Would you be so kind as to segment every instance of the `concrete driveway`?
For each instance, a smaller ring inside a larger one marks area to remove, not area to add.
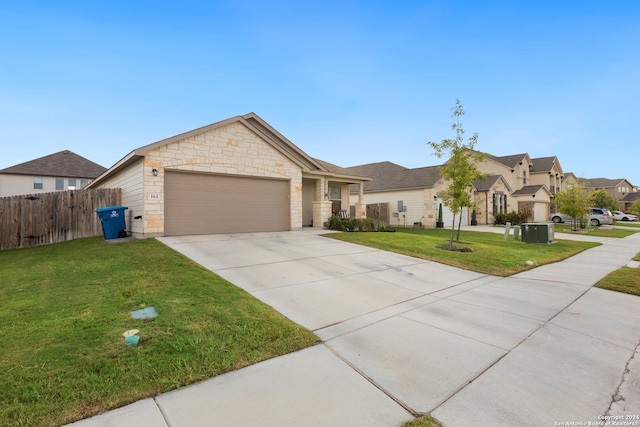
[[[321,237],[316,230],[294,232],[172,237],[159,240],[242,288],[322,338],[322,344],[245,368],[78,423],[82,426],[135,426],[142,422],[149,427],[229,425],[256,426],[397,426],[417,414],[430,413],[447,426],[537,426],[586,425],[616,416],[640,416],[640,298],[591,287],[602,277],[627,263],[640,249],[640,234],[623,239],[607,239],[599,246],[559,263],[542,266],[508,278],[498,278]],[[621,420],[635,423],[640,427],[640,419]]]

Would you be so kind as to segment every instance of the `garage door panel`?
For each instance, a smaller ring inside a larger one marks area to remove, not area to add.
[[[241,232],[278,231],[288,230],[290,222],[289,181],[225,175],[168,172],[165,176],[165,235],[209,234]]]

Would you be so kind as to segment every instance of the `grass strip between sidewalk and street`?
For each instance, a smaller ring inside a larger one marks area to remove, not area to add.
[[[454,247],[467,248],[472,252],[461,252],[442,249],[441,245],[448,245],[451,229],[400,229],[395,232],[346,232],[325,234],[326,237],[407,255],[491,275],[507,276],[545,264],[560,261],[587,249],[600,245],[600,243],[565,240],[557,240],[550,244],[528,244],[510,237],[505,240],[503,234],[488,232],[461,231],[460,242],[454,242]],[[527,265],[527,261],[531,261],[533,265]]]
[[[640,230],[604,227],[597,227],[579,228],[575,231],[572,230],[572,226],[568,224],[554,224],[554,229],[555,233],[563,233],[579,235],[586,235],[600,237],[623,238],[636,233],[640,231]]]
[[[640,296],[640,268],[623,267],[609,274],[597,283],[596,287],[634,295]],[[634,261],[640,261],[640,253],[634,257]]]
[[[242,290],[153,239],[110,244],[98,237],[37,247],[0,252],[0,342],[0,426],[56,426],[84,418],[258,362],[307,347],[320,341],[314,334],[289,320]],[[155,319],[133,319],[130,311],[154,306],[159,314]],[[133,328],[140,330],[140,345],[126,347],[122,333]]]

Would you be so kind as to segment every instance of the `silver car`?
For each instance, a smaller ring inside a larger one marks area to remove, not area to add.
[[[613,224],[613,216],[608,209],[600,208],[588,208],[586,214],[588,214],[588,220],[592,226],[609,225]],[[552,214],[551,213],[549,220],[555,223],[562,223],[566,222],[571,223],[574,219],[568,215],[557,212]]]

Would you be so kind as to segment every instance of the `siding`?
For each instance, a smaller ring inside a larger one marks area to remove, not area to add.
[[[124,170],[100,183],[100,188],[120,188],[122,191],[122,206],[127,206],[126,217],[126,222],[127,230],[134,234],[139,234],[143,233],[144,221],[146,221],[143,209],[143,202],[144,198],[143,189],[143,162],[141,160],[123,169]],[[133,219],[137,216],[142,216],[142,219]]]
[[[43,179],[43,189],[34,189],[34,177],[39,175],[28,175],[6,174],[0,173],[0,197],[6,197],[18,195],[28,195],[49,193],[57,191],[55,187],[56,178],[63,178],[65,187],[64,190],[67,190],[67,186],[69,178],[60,176],[58,177],[53,177],[41,176]],[[76,190],[81,189],[81,181],[84,179],[88,182],[92,179],[84,178],[71,178],[76,180]]]
[[[413,227],[413,222],[422,222],[429,227],[429,222],[424,220],[427,216],[427,210],[430,206],[425,207],[425,191],[429,191],[422,189],[416,189],[414,190],[409,190],[369,193],[364,194],[364,204],[383,203],[390,203],[391,215],[391,226],[402,226]],[[398,201],[402,200],[403,204],[406,208],[406,212],[400,213],[398,213]],[[350,196],[350,204],[353,205],[358,202],[358,194]],[[399,216],[394,216],[397,212]]]

